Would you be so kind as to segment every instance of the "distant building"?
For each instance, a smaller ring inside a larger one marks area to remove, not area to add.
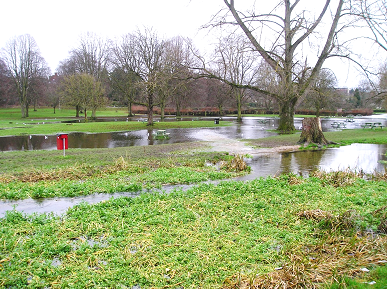
[[[59,76],[56,72],[55,74],[49,77],[49,82],[52,83],[57,83],[59,78]]]
[[[335,90],[339,93],[345,96],[349,95],[349,89],[347,88],[336,88]]]

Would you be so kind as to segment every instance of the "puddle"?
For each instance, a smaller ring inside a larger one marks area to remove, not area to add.
[[[28,214],[37,213],[54,213],[60,215],[66,212],[70,208],[83,202],[94,204],[112,198],[120,197],[124,196],[129,197],[136,197],[141,193],[137,193],[123,192],[125,193],[105,194],[95,194],[86,196],[76,197],[71,198],[67,197],[48,198],[42,199],[32,199],[18,200],[14,201],[10,200],[0,201],[0,218],[5,216],[6,211],[9,211],[15,209],[18,211]]]
[[[379,161],[387,161],[386,153],[387,149],[387,145],[365,144],[352,144],[352,145],[315,151],[308,151],[286,152],[275,154],[270,154],[262,156],[255,156],[253,159],[247,160],[248,164],[252,169],[252,173],[236,179],[238,180],[250,180],[261,177],[273,176],[288,173],[293,173],[304,176],[308,176],[310,172],[314,170],[335,171],[349,169],[358,171],[362,170],[365,173],[372,173],[376,172],[385,173],[387,166]]]
[[[385,154],[387,149],[387,145],[361,144],[351,144],[353,145],[317,151],[306,151],[275,153],[261,155],[257,155],[252,159],[247,159],[248,165],[252,167],[252,172],[248,175],[237,178],[235,180],[243,181],[250,180],[261,177],[276,176],[284,173],[288,173],[292,172],[306,177],[313,170],[319,169],[327,171],[331,171],[344,170],[348,168],[354,170],[361,170],[366,173],[381,172],[385,172],[386,166],[379,161],[387,161]],[[5,216],[6,211],[15,209],[27,214],[38,213],[54,213],[60,215],[66,212],[69,208],[81,203],[86,202],[91,204],[96,203],[113,198],[124,196],[129,197],[135,197],[144,192],[132,193],[98,194],[80,197],[70,198],[56,198],[37,200],[29,199],[17,201],[0,201],[0,218]],[[163,191],[168,192],[174,189],[178,189],[185,190],[193,186],[191,185],[164,186]],[[218,181],[210,183],[220,183]]]

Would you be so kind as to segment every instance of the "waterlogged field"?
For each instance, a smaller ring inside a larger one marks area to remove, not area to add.
[[[0,159],[0,199],[15,199],[59,197],[70,197],[100,193],[134,192],[155,187],[159,188],[163,185],[197,183],[212,180],[216,180],[234,177],[250,172],[248,167],[243,167],[244,162],[239,158],[223,153],[200,153],[192,150],[200,148],[200,144],[178,144],[143,147],[132,147],[109,149],[79,149],[69,150],[65,158],[55,151],[34,151],[2,153]]]
[[[128,131],[148,129],[147,123],[135,121],[88,122],[84,123],[62,123],[59,121],[76,119],[74,115],[76,111],[67,109],[58,110],[54,115],[52,109],[44,108],[37,111],[30,111],[30,117],[22,119],[20,116],[20,109],[15,108],[13,109],[0,109],[0,136],[23,135],[50,135],[63,132],[65,133],[76,132],[99,133],[107,132]],[[151,129],[187,128],[210,127],[231,125],[230,121],[223,121],[219,124],[214,124],[214,122],[209,120],[200,120],[196,121],[184,121],[162,122],[155,122]],[[125,118],[127,113],[125,109],[106,109],[97,112],[97,117]]]
[[[68,210],[66,214],[59,216],[48,214],[25,215],[12,210],[0,222],[0,288],[7,288],[268,288],[387,288],[387,194],[386,174],[365,178],[360,173],[346,172],[316,173],[307,179],[292,175],[242,182],[229,181],[218,184],[200,184],[186,191],[174,191],[170,193],[147,193],[135,198],[122,197],[92,205],[84,203]],[[235,157],[222,153],[205,153],[205,143],[187,143],[181,144],[108,149],[69,149],[65,158],[56,151],[5,152],[0,154],[0,199],[41,198],[59,196],[71,197],[99,192],[106,193],[133,191],[170,184],[199,183],[204,181],[229,178],[250,172],[239,155]],[[39,110],[19,129],[19,111],[0,110],[0,126],[12,134],[48,134],[63,130],[62,124],[36,125],[32,118],[43,118],[50,112]],[[387,143],[387,136],[383,130],[344,130],[325,133],[327,139],[341,144],[360,143]],[[140,123],[116,122],[105,126],[93,124],[66,125],[70,131],[112,131],[138,129],[146,124]],[[248,141],[257,147],[271,147],[296,144],[300,135],[287,135]],[[70,118],[73,112],[64,110],[55,117]],[[180,122],[188,127],[208,125],[196,122]],[[125,114],[125,111],[106,111],[106,115]]]
[[[339,279],[343,287],[346,281],[342,276],[355,276],[365,282],[373,282],[381,271],[372,271],[373,267],[387,260],[386,236],[375,234],[386,230],[387,186],[385,181],[369,182],[353,174],[320,175],[307,179],[290,176],[254,180],[250,182],[223,182],[217,185],[202,184],[185,191],[176,191],[170,194],[144,194],[136,198],[120,198],[93,205],[81,204],[69,210],[64,216],[42,215],[25,216],[15,211],[0,220],[0,286],[6,288],[28,287],[35,288],[84,288],[88,287],[131,288],[254,288],[273,288],[282,282],[291,288],[322,288]]]
[[[324,132],[324,136],[325,136],[327,140],[337,143],[340,145],[348,145],[354,143],[384,144],[387,144],[387,134],[385,130],[357,129],[348,129],[346,130],[330,132]],[[278,146],[295,145],[300,138],[300,134],[292,134],[288,135],[283,135],[273,136],[255,140],[249,140],[248,143],[258,148],[276,147]]]

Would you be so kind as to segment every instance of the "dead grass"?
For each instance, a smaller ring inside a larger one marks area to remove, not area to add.
[[[354,183],[357,179],[365,177],[365,176],[364,172],[360,171],[359,172],[348,169],[343,171],[326,172],[317,170],[310,173],[310,177],[314,177],[318,178],[322,181],[324,185],[331,185],[334,187],[341,187],[353,185]]]
[[[311,219],[318,221],[320,221],[324,219],[329,219],[333,218],[333,215],[329,212],[318,209],[314,210],[303,211],[297,214],[300,218]]]
[[[380,265],[387,260],[387,252],[386,247],[387,237],[382,235],[372,239],[368,236],[360,237],[356,236],[350,237],[340,237],[332,236],[319,245],[296,248],[287,253],[288,262],[276,270],[265,275],[258,276],[252,281],[247,276],[234,276],[234,284],[227,285],[222,288],[271,288],[275,289],[306,288],[321,288],[325,285],[340,281],[339,276],[359,277],[364,274],[362,269],[372,265]]]
[[[248,167],[242,155],[237,155],[230,160],[231,161],[225,161],[221,163],[221,168],[224,169],[229,172],[240,172],[244,171],[248,169]]]
[[[380,219],[380,223],[377,228],[380,233],[387,234],[387,206],[383,206],[383,207],[373,212],[372,215],[377,218]]]
[[[320,238],[318,243],[313,245],[300,245],[299,247],[291,248],[284,252],[287,261],[282,266],[267,274],[254,276],[242,276],[244,275],[233,276],[225,281],[223,288],[254,288],[277,289],[310,288],[324,288],[324,286],[340,281],[342,276],[353,277],[363,277],[368,268],[378,265],[384,265],[387,260],[387,236],[384,234],[364,233],[357,231],[347,231],[352,234],[337,234],[339,231],[348,230],[354,227],[355,220],[359,216],[353,211],[347,211],[340,215],[336,216],[327,211],[317,209],[297,213],[297,216],[302,219],[306,219],[331,224],[329,230]],[[382,228],[381,233],[386,229],[386,213],[387,205],[374,212],[373,215],[380,215]]]
[[[76,164],[73,166],[67,167],[48,170],[30,170],[13,175],[7,174],[0,175],[0,182],[7,183],[15,181],[28,182],[51,181],[56,181],[65,179],[70,180],[81,180],[89,177],[96,176],[101,176],[107,173],[110,174],[120,171],[128,169],[129,165],[128,160],[125,160],[122,156],[121,158],[116,159],[112,165],[108,165],[99,167],[90,165],[82,164]]]

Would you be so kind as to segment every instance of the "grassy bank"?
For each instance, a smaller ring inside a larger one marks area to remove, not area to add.
[[[63,288],[73,287],[148,288],[253,288],[273,288],[281,282],[290,288],[322,288],[345,275],[360,277],[364,281],[371,282],[374,275],[364,272],[363,268],[371,269],[387,258],[386,240],[384,236],[367,234],[385,229],[384,220],[387,205],[386,182],[369,182],[348,174],[340,184],[325,176],[306,179],[289,176],[254,180],[250,182],[225,182],[218,185],[200,185],[185,192],[179,191],[167,195],[159,194],[144,194],[137,198],[120,198],[94,205],[82,204],[70,209],[65,216],[59,217],[42,215],[24,216],[17,212],[11,212],[1,220],[0,249],[0,287]]]
[[[324,135],[328,141],[336,142],[342,145],[348,145],[354,143],[362,143],[383,144],[387,144],[387,134],[385,130],[377,129],[355,129],[351,130],[347,130],[327,132],[324,132]],[[248,143],[258,148],[269,148],[281,146],[285,146],[294,145],[298,142],[300,137],[300,133],[295,133],[297,134],[272,136],[270,137],[249,141]]]
[[[55,115],[51,108],[42,108],[35,111],[30,111],[30,118],[20,118],[20,109],[13,108],[11,109],[0,109],[0,136],[25,135],[34,135],[32,134],[49,135],[56,134],[60,132],[70,133],[71,132],[79,132],[96,133],[120,131],[129,131],[147,129],[161,129],[184,128],[212,127],[232,124],[229,122],[223,121],[215,125],[213,121],[185,121],[163,122],[155,122],[153,127],[148,127],[145,122],[131,121],[91,122],[83,123],[60,123],[60,121],[77,119],[74,116],[74,110],[66,109],[57,110]],[[125,108],[112,108],[103,110],[97,111],[97,117],[101,118],[105,117],[112,118],[126,118],[127,112]]]
[[[144,147],[132,147],[109,149],[77,149],[69,150],[66,157],[61,156],[57,151],[34,151],[2,153],[0,157],[0,199],[46,198],[51,197],[71,197],[96,193],[108,193],[138,191],[146,188],[161,187],[162,185],[196,183],[234,177],[249,171],[247,167],[240,168],[239,163],[243,165],[244,161],[224,153],[201,153],[196,151],[201,145],[197,143],[191,144],[164,145]]]
[[[96,133],[139,130],[150,129],[161,129],[184,128],[189,128],[212,127],[231,124],[231,122],[226,122],[222,121],[220,124],[216,124],[212,121],[185,121],[163,122],[155,122],[153,126],[149,127],[146,123],[134,121],[115,121],[113,122],[98,122],[76,123],[36,123],[15,123],[13,127],[11,127],[0,129],[0,136],[23,135],[53,135],[61,132],[68,133],[75,132]]]

